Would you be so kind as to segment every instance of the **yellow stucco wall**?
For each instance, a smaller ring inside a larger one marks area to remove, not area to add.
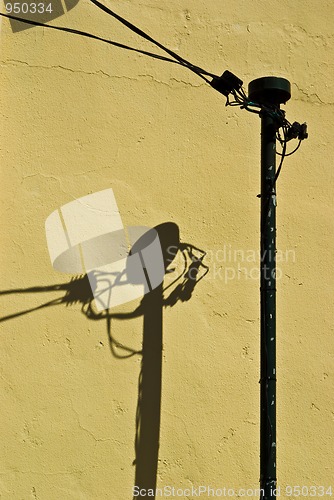
[[[76,198],[112,187],[125,225],[156,225],[170,220],[180,227],[181,240],[207,251],[208,275],[197,284],[190,299],[163,310],[163,357],[160,444],[157,485],[259,488],[259,284],[254,278],[258,263],[240,263],[246,270],[237,271],[238,262],[223,261],[219,250],[258,251],[259,239],[260,119],[237,108],[225,108],[225,99],[187,69],[70,34],[39,28],[13,33],[7,19],[1,19],[1,291],[66,283],[72,278],[52,270],[43,227],[50,212]],[[333,400],[333,131],[333,69],[334,3],[329,0],[263,1],[213,1],[118,0],[107,4],[182,56],[218,75],[228,68],[247,82],[262,75],[286,76],[292,82],[292,99],[286,106],[288,120],[307,121],[310,135],[296,155],[286,159],[278,184],[278,249],[291,252],[287,261],[281,263],[282,276],[278,283],[278,438],[278,480],[280,485],[334,485]],[[141,355],[122,360],[113,357],[108,345],[106,320],[90,321],[81,311],[81,303],[61,303],[1,322],[0,360],[1,388],[1,439],[0,499],[77,500],[131,500],[136,467],[134,445]],[[89,31],[125,44],[150,51],[156,50],[86,0],[82,0],[74,9],[51,23]],[[63,296],[65,291],[1,294],[1,316],[10,316]],[[144,319],[140,316],[124,321],[111,319],[111,332],[118,341],[140,350]],[[234,279],[224,279],[227,266],[236,272]],[[134,310],[137,302],[117,308],[122,312]]]

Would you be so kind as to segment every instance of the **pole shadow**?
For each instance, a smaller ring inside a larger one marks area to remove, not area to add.
[[[137,355],[141,355],[141,367],[138,382],[138,395],[136,415],[135,452],[135,476],[134,485],[139,489],[150,490],[149,498],[156,498],[151,493],[156,491],[158,464],[160,432],[161,405],[162,365],[163,339],[163,308],[172,307],[178,302],[184,302],[190,300],[195,286],[207,273],[209,269],[204,263],[205,252],[192,245],[180,242],[178,225],[168,222],[156,226],[152,231],[158,233],[164,261],[165,275],[174,272],[171,268],[178,255],[182,256],[183,267],[174,280],[166,286],[160,285],[145,295],[137,308],[130,312],[124,313],[111,313],[109,309],[98,313],[94,306],[94,298],[87,275],[75,278],[69,282],[48,286],[40,286],[0,291],[0,295],[65,291],[63,296],[29,309],[1,317],[0,322],[4,322],[38,310],[63,304],[68,306],[80,303],[82,312],[89,320],[105,320],[110,350],[115,359],[124,359]],[[143,334],[142,349],[138,351],[117,341],[112,332],[112,320],[128,320],[143,316]],[[132,248],[130,254],[140,251],[147,245],[147,235],[143,235]]]

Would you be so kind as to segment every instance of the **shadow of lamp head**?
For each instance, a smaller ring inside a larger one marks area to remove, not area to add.
[[[47,241],[50,256],[53,267],[59,271],[76,274],[82,274],[87,273],[95,300],[98,311],[106,310],[144,296],[162,283],[165,273],[166,256],[162,250],[157,230],[140,226],[133,226],[124,228],[115,198],[111,188],[73,200],[50,214],[45,223]],[[179,233],[174,225],[168,225],[169,232],[173,231],[174,237]],[[164,232],[160,226],[160,234]]]

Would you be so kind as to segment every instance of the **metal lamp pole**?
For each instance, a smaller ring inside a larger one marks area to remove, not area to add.
[[[277,126],[273,114],[265,111],[265,107],[271,108],[286,102],[291,96],[290,83],[283,78],[269,77],[263,77],[250,82],[248,90],[250,99],[261,104],[265,105],[260,115],[261,119],[261,238],[260,246],[261,250],[260,306],[261,310],[261,341],[260,396],[260,482],[263,500],[276,498],[275,492],[277,480],[276,467],[276,261],[276,195],[275,186],[276,164],[276,138]]]

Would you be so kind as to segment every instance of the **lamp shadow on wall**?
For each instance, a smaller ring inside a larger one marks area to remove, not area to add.
[[[70,282],[48,286],[37,286],[33,287],[0,291],[0,295],[62,291],[66,292],[62,297],[49,301],[36,307],[1,317],[0,323],[41,309],[63,304],[67,306],[80,303],[82,312],[89,320],[105,320],[110,350],[113,356],[118,359],[124,359],[137,355],[141,356],[141,367],[138,384],[138,397],[136,415],[135,456],[135,486],[142,489],[155,491],[157,480],[160,428],[163,336],[163,307],[173,307],[176,303],[190,300],[195,286],[207,273],[209,269],[204,263],[205,252],[189,244],[180,242],[178,225],[169,222],[158,225],[154,229],[159,237],[161,245],[166,275],[172,271],[170,267],[178,254],[183,256],[183,269],[164,289],[162,284],[145,295],[136,309],[126,313],[111,313],[109,309],[98,313],[94,307],[94,298],[87,275],[72,279]],[[143,334],[142,349],[138,351],[117,341],[113,336],[111,326],[112,320],[128,320],[143,316]],[[139,251],[141,244],[145,247],[145,242],[138,241],[131,251]]]

